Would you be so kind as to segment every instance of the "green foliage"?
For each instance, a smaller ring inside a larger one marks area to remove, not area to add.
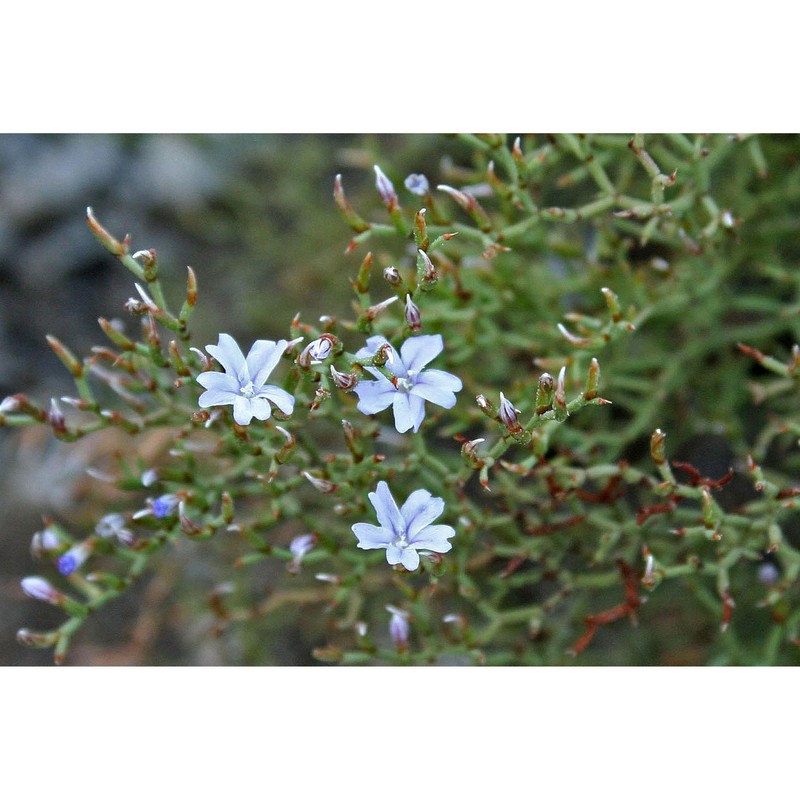
[[[348,192],[348,178],[329,176],[335,203],[352,234],[347,251],[352,307],[337,299],[347,277],[338,274],[330,296],[324,248],[309,273],[322,320],[276,303],[289,339],[306,338],[288,352],[276,374],[297,400],[293,415],[237,426],[229,411],[198,411],[196,376],[207,365],[189,346],[194,305],[209,302],[220,331],[232,328],[232,311],[214,307],[214,288],[197,289],[192,271],[179,312],[168,307],[154,251],[133,253],[89,215],[94,234],[135,276],[147,293],[126,307],[142,323],[140,336],[100,322],[111,344],[80,360],[53,338],[51,345],[75,379],[77,412],[65,419],[20,394],[4,402],[1,424],[49,424],[67,442],[112,426],[130,433],[130,450],[120,456],[113,484],[132,495],[123,513],[137,540],[131,547],[91,533],[91,558],[64,581],[72,595],[56,602],[69,616],[54,632],[20,634],[29,644],[54,647],[60,660],[83,618],[119,595],[147,569],[152,557],[186,538],[209,541],[231,568],[228,582],[210,596],[218,631],[239,632],[243,662],[263,663],[276,629],[298,628],[319,661],[347,664],[798,663],[800,535],[797,525],[797,368],[800,363],[800,282],[797,269],[800,184],[797,136],[572,135],[464,136],[414,142],[411,172],[426,172],[431,186],[418,195],[402,188],[404,175],[379,155],[378,193]],[[458,375],[465,385],[453,410],[430,405],[419,433],[395,433],[389,411],[368,418],[356,409],[356,395],[335,385],[329,367],[358,378],[373,361],[355,356],[367,335],[384,334],[395,346],[416,333],[442,335],[446,347],[434,366]],[[384,479],[403,498],[422,486],[447,504],[443,521],[457,529],[450,553],[425,557],[415,573],[387,566],[384,552],[358,550],[350,525],[374,520],[367,496]],[[150,494],[175,494],[182,504],[168,517],[130,516],[145,505],[144,473]],[[387,604],[409,615],[410,642],[398,647],[389,639]],[[335,347],[321,364],[302,360],[303,345],[326,334]],[[299,534],[313,534],[315,547],[299,560],[288,545]],[[291,195],[292,224],[310,230],[301,195]],[[163,428],[168,442],[154,460],[142,443]],[[42,556],[47,565],[71,545],[68,532],[58,529],[62,544]],[[419,322],[403,313],[407,297],[419,308]],[[296,278],[301,264],[283,267]]]

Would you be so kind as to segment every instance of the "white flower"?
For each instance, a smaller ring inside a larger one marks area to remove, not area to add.
[[[218,345],[207,345],[206,349],[222,366],[226,372],[203,372],[197,376],[197,382],[206,389],[197,402],[201,408],[233,404],[233,418],[239,425],[248,425],[253,417],[262,420],[269,419],[272,413],[270,400],[285,414],[292,414],[295,398],[280,387],[266,385],[266,381],[290,343],[286,341],[256,340],[245,359],[234,338],[224,333],[219,335]]]
[[[425,417],[425,400],[449,409],[456,404],[456,392],[462,389],[462,381],[452,374],[436,369],[424,369],[426,365],[442,352],[444,344],[440,334],[411,337],[403,342],[399,355],[383,336],[372,336],[367,341],[367,347],[360,349],[355,355],[360,358],[375,354],[382,347],[388,347],[386,369],[393,374],[392,380],[387,379],[377,368],[368,366],[364,369],[376,377],[376,381],[360,381],[354,390],[359,397],[358,410],[366,414],[375,414],[392,405],[397,432],[404,432],[412,428],[416,433]]]
[[[386,549],[387,562],[391,565],[401,564],[409,571],[415,570],[420,565],[419,550],[446,553],[453,547],[448,540],[457,533],[451,526],[430,524],[443,513],[445,505],[441,498],[434,498],[427,490],[419,489],[411,494],[401,508],[398,507],[385,481],[380,481],[375,492],[369,494],[369,498],[375,510],[379,524],[355,523],[352,529],[358,540],[358,547],[362,549]]]

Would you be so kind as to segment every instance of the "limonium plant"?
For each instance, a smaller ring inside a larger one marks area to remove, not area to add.
[[[25,596],[58,607],[64,619],[50,630],[20,629],[20,643],[51,649],[61,664],[81,626],[165,559],[182,559],[181,540],[205,541],[238,576],[208,600],[218,633],[242,630],[302,608],[309,648],[316,661],[342,664],[797,663],[800,633],[797,453],[800,277],[785,255],[790,228],[770,224],[779,196],[797,197],[797,175],[798,141],[751,136],[560,136],[463,135],[446,141],[455,150],[432,175],[413,164],[405,173],[381,159],[350,195],[342,175],[330,175],[334,202],[351,236],[332,243],[350,259],[353,304],[310,322],[298,308],[247,342],[234,336],[236,309],[216,309],[217,342],[193,341],[191,324],[200,282],[191,267],[180,303],[166,296],[155,249],[133,250],[128,237],[116,238],[88,208],[87,223],[94,236],[134,277],[126,322],[99,320],[107,342],[81,358],[52,335],[48,343],[74,379],[76,394],[39,402],[20,392],[0,402],[0,425],[44,425],[66,443],[115,427],[130,437],[113,468],[89,473],[122,492],[87,531],[50,519],[32,538],[32,574],[20,578]],[[155,455],[140,443],[154,429],[165,431],[169,447]],[[719,441],[727,442],[716,460],[706,457]]]

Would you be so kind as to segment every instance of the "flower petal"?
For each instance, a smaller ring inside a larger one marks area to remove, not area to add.
[[[363,380],[358,383],[354,389],[359,398],[357,406],[358,410],[365,414],[373,414],[381,412],[390,406],[397,392],[392,383],[384,378],[377,381],[369,381]]]
[[[445,505],[443,498],[434,498],[429,491],[420,488],[411,494],[401,508],[401,514],[405,520],[407,540],[416,546],[415,535],[428,526],[443,513]]]
[[[270,418],[272,413],[271,407],[267,399],[258,395],[250,400],[252,414],[259,420],[266,420]]]
[[[427,374],[423,372],[422,374],[410,391],[412,395],[415,395],[435,404],[448,409],[453,407],[456,403],[456,395],[451,391],[442,389],[437,386],[421,380]]]
[[[393,399],[393,404],[395,424],[396,430],[401,433],[413,428],[414,433],[418,431],[424,419],[425,413],[424,403],[423,399],[415,395],[397,392]]]
[[[452,547],[452,543],[446,540],[457,533],[451,526],[445,525],[430,525],[420,531],[413,542],[413,547],[424,550],[428,550],[439,553],[444,553],[449,551]]]
[[[412,337],[406,340],[401,347],[401,358],[407,370],[415,372],[419,372],[431,361],[443,351],[443,340],[441,334]]]
[[[401,562],[404,553],[403,549],[399,548],[393,544],[389,544],[387,547],[387,554],[386,552],[387,562],[391,565],[395,565]]]
[[[259,391],[279,362],[288,345],[287,341],[282,339],[277,342],[270,340],[258,340],[254,342],[246,358],[247,367],[256,391]]]
[[[463,387],[461,379],[454,375],[445,371],[436,369],[426,369],[417,379],[417,383],[423,383],[453,392],[461,391]]]
[[[240,396],[236,393],[224,390],[216,389],[211,389],[202,393],[198,399],[198,404],[200,408],[208,408],[214,406],[233,404]]]
[[[251,403],[250,399],[240,396],[236,396],[233,401],[233,416],[235,421],[240,425],[248,425],[252,419],[253,413],[251,407]]]
[[[229,334],[219,333],[218,345],[206,345],[207,352],[219,362],[227,372],[234,376],[241,383],[246,382],[245,378],[249,378],[246,363],[240,348],[234,339]]]
[[[235,377],[228,373],[224,373],[212,371],[199,373],[196,378],[197,383],[204,387],[205,389],[227,391],[238,394],[240,387],[238,382]]]
[[[405,522],[389,489],[388,484],[384,481],[379,481],[375,492],[369,493],[368,497],[374,508],[380,525],[392,534],[392,538],[396,538],[405,532]]]
[[[290,415],[293,411],[295,399],[290,393],[279,387],[271,385],[266,385],[261,388],[258,394],[258,398],[263,398],[271,401],[285,414]]]
[[[412,547],[407,547],[402,551],[401,563],[407,570],[412,571],[416,570],[419,567],[420,559],[419,553]]]
[[[352,530],[358,540],[358,547],[364,550],[386,548],[392,540],[393,536],[391,531],[379,526],[368,523],[357,523],[352,526]]]

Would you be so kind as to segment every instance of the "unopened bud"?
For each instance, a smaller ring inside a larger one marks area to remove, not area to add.
[[[57,338],[51,335],[47,335],[46,340],[53,351],[69,371],[75,377],[79,377],[83,376],[84,366],[68,348],[63,345]]]
[[[664,445],[666,434],[658,428],[651,436],[650,447],[651,456],[655,464],[660,466],[665,463],[666,459]]]
[[[56,434],[61,434],[66,433],[66,424],[64,415],[60,408],[56,399],[51,397],[51,403],[48,415],[48,421]]]
[[[438,273],[435,266],[426,252],[422,249],[418,249],[417,270],[418,283],[422,289],[426,291],[432,288],[438,281]]]
[[[50,556],[62,548],[62,541],[60,536],[56,529],[48,526],[43,531],[37,532],[32,537],[30,550],[33,558],[44,558]]]
[[[522,431],[522,427],[519,422],[518,417],[518,412],[510,401],[506,399],[501,391],[500,398],[499,418],[511,434],[517,434]]]
[[[600,377],[600,370],[599,363],[596,358],[592,358],[589,368],[586,385],[583,395],[586,400],[592,400],[597,396]]]
[[[392,615],[389,624],[389,630],[390,636],[398,651],[399,652],[404,652],[408,649],[409,631],[408,613],[391,605],[387,605],[386,610]]]
[[[421,327],[421,316],[419,308],[412,300],[410,295],[406,294],[405,311],[405,318],[409,328],[413,331],[419,330]]]
[[[493,404],[482,394],[476,396],[476,403],[485,415],[493,419],[497,419],[497,412]]]
[[[376,164],[374,168],[376,176],[376,180],[375,184],[382,201],[390,213],[398,206],[398,198],[392,183]]]
[[[330,370],[333,382],[340,389],[344,391],[350,391],[358,384],[358,377],[349,373],[343,373],[339,371],[331,364]]]
[[[17,412],[21,407],[22,405],[18,396],[14,395],[5,398],[0,404],[0,413],[5,414]]]
[[[23,579],[20,584],[23,591],[26,595],[34,599],[57,605],[61,603],[65,596],[57,590],[45,579],[38,576],[31,576]]]
[[[398,299],[397,296],[393,296],[383,301],[368,308],[365,313],[367,320],[372,321],[386,308]]]
[[[313,577],[317,580],[337,585],[341,584],[342,580],[341,576],[335,574],[325,573],[318,573]]]
[[[565,383],[566,367],[562,367],[559,373],[553,398],[553,405],[556,419],[562,421],[568,417],[569,413],[566,402],[565,391]]]
[[[333,195],[337,207],[339,211],[352,230],[358,233],[368,230],[370,226],[353,210],[345,195],[340,174],[336,174]]]
[[[24,628],[18,631],[16,635],[16,639],[18,643],[28,646],[40,648],[50,648],[55,646],[58,642],[60,635],[58,631],[46,632],[39,632]]]
[[[322,363],[331,353],[335,345],[338,344],[338,339],[330,334],[324,334],[319,338],[309,343],[301,352],[296,359],[296,363],[303,369],[308,369],[309,366]]]
[[[394,355],[392,346],[387,343],[380,346],[372,358],[372,364],[375,366],[383,366],[387,363],[394,363]]]
[[[468,441],[463,444],[461,450],[462,456],[466,464],[476,469],[478,469],[483,465],[484,461],[478,457],[476,452],[479,444],[486,440],[482,438],[472,440]]]
[[[399,272],[395,266],[390,266],[384,269],[383,274],[384,279],[390,284],[396,286],[402,282],[402,278]]]
[[[153,468],[154,469],[149,469],[142,473],[140,479],[142,486],[147,487],[151,486],[159,480],[159,474],[157,469]]]
[[[536,398],[536,409],[537,413],[543,413],[551,408],[555,384],[553,376],[546,372],[539,377]]]
[[[316,477],[307,472],[302,473],[311,484],[316,489],[324,494],[329,494],[335,492],[338,487],[338,485],[328,480]]]
[[[117,257],[128,254],[127,237],[121,242],[114,238],[98,221],[95,216],[91,207],[87,207],[86,211],[87,223],[91,231],[101,244],[111,253]]]

